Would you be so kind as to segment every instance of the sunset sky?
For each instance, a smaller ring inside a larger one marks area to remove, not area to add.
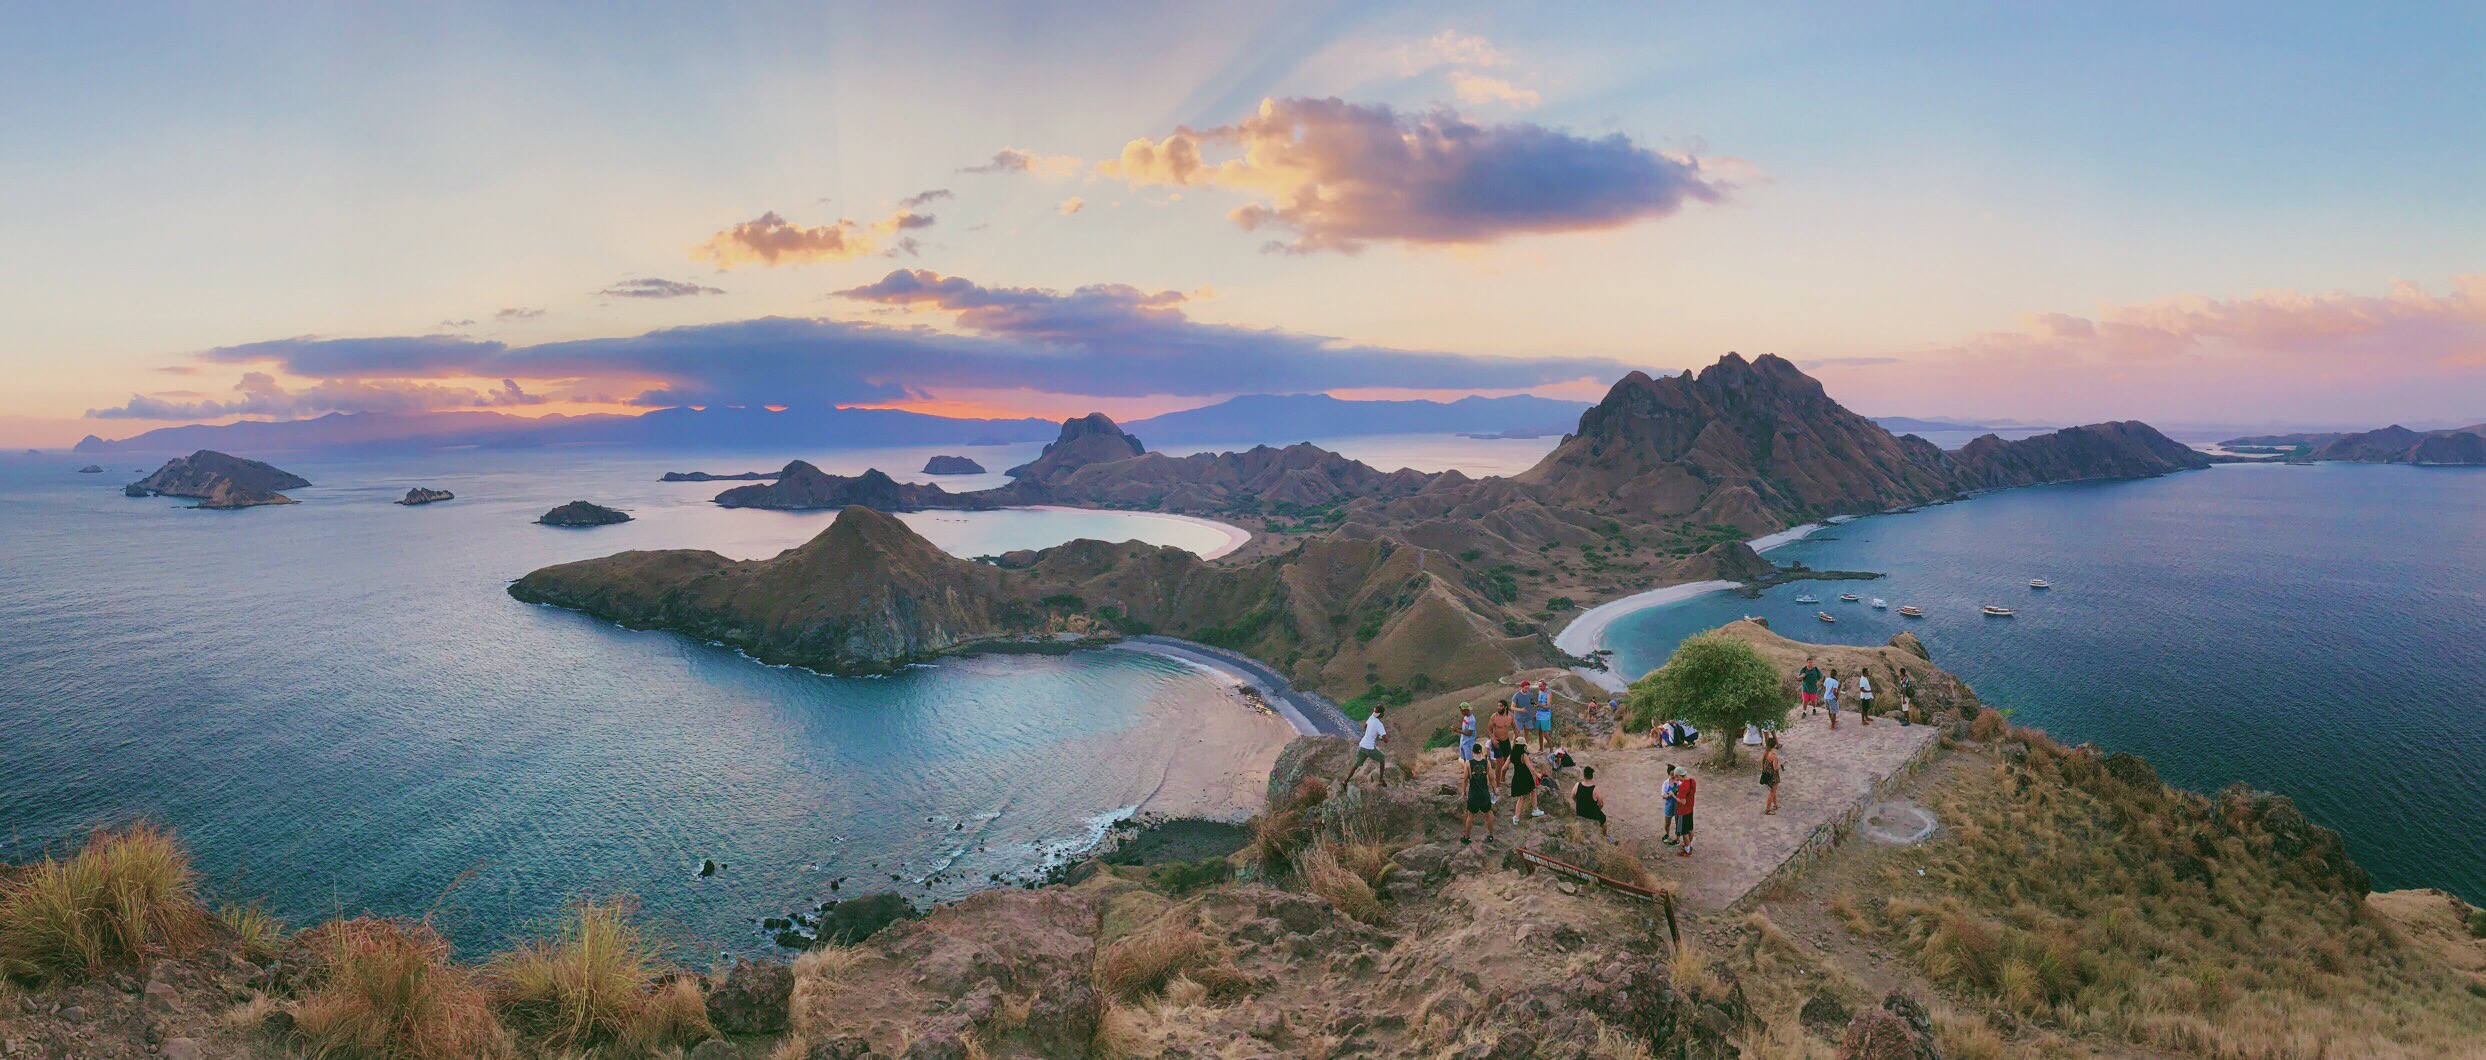
[[[1629,367],[1679,371],[1731,350],[1789,356],[1867,414],[2254,426],[2456,425],[2486,420],[2486,17],[2479,6],[2085,5],[2004,12],[1988,4],[1640,4],[749,4],[726,16],[687,5],[9,4],[0,60],[0,445],[51,446],[170,424],[373,410],[621,411],[672,404],[871,404],[973,413],[1143,415],[1249,392],[1594,395]]]

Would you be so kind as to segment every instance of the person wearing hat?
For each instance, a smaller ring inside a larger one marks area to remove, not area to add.
[[[1459,703],[1458,736],[1459,757],[1462,762],[1469,761],[1475,757],[1476,741],[1476,721],[1469,702]]]

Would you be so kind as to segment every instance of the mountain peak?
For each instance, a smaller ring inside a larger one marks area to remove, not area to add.
[[[1005,472],[1012,477],[1040,483],[1049,482],[1087,465],[1131,458],[1145,453],[1145,447],[1138,438],[1122,430],[1109,416],[1099,412],[1065,420],[1058,438],[1045,446],[1038,459]]]

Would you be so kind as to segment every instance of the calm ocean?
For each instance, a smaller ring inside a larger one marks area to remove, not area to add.
[[[2434,885],[2486,903],[2486,471],[2329,464],[2308,467],[2230,465],[2151,480],[2017,489],[1911,513],[1857,520],[1770,553],[1772,560],[1890,575],[1870,582],[1801,582],[1770,589],[1757,601],[1722,592],[1624,617],[1606,635],[1621,670],[1635,675],[1659,664],[1685,636],[1754,613],[1796,640],[1877,645],[1902,628],[1916,632],[1940,663],[2023,723],[2065,740],[2143,754],[2169,782],[2207,792],[2237,781],[2292,796],[2313,819],[2338,829],[2381,889]],[[1842,590],[1924,609],[1918,620],[1836,599]],[[1985,603],[2017,608],[2012,619],[1980,615]],[[2029,578],[2050,580],[2052,590],[2031,590]]]
[[[766,557],[825,528],[832,514],[721,510],[706,501],[731,483],[658,483],[661,471],[775,468],[785,457],[655,457],[607,452],[454,452],[391,460],[279,459],[315,483],[290,507],[211,513],[118,492],[158,461],[114,458],[106,475],[74,474],[85,458],[4,458],[0,470],[0,859],[23,860],[102,824],[146,815],[178,828],[217,894],[261,898],[294,924],[345,912],[435,916],[465,951],[479,951],[555,913],[568,896],[630,893],[666,939],[689,951],[760,949],[753,922],[830,897],[829,880],[849,875],[843,893],[896,888],[916,899],[955,897],[1038,862],[1047,848],[1091,842],[1109,815],[1155,790],[1167,752],[1121,736],[1170,712],[1233,707],[1204,676],[1152,656],[1118,652],[966,658],[881,679],[847,679],[771,667],[677,635],[637,632],[508,598],[505,583],[541,565],[635,548],[699,547]],[[988,554],[1086,536],[1213,548],[1222,531],[1149,516],[1048,512],[909,515],[918,529],[958,555]],[[579,497],[634,510],[637,522],[581,531],[531,525],[546,508]],[[921,468],[926,450],[819,457],[830,471]],[[457,500],[413,509],[389,503],[414,484],[454,490]],[[1033,446],[967,450],[996,470],[1034,455]],[[696,879],[703,857],[726,863],[722,877]]]

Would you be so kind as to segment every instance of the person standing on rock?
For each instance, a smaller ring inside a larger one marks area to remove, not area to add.
[[[1869,726],[1874,717],[1874,691],[1870,678],[1869,667],[1860,672],[1856,679],[1856,694],[1859,702],[1858,713],[1863,725]]]
[[[1492,754],[1493,785],[1498,791],[1505,782],[1513,741],[1518,733],[1511,705],[1507,702],[1497,703],[1497,711],[1487,722],[1486,733]]]
[[[1774,815],[1778,813],[1779,786],[1781,775],[1782,758],[1777,737],[1774,732],[1765,735],[1764,750],[1760,760],[1760,784],[1767,790],[1764,815]]]
[[[1799,699],[1808,717],[1819,708],[1823,683],[1823,674],[1813,658],[1808,656],[1799,674],[1801,694]]]
[[[1833,668],[1829,672],[1823,683],[1822,705],[1829,718],[1831,731],[1836,731],[1839,727],[1839,716],[1838,695],[1840,687],[1837,670]]]
[[[1574,812],[1580,819],[1594,821],[1597,825],[1601,838],[1611,840],[1601,794],[1597,790],[1595,782],[1596,771],[1594,766],[1583,766],[1581,776],[1573,791]]]
[[[1464,762],[1472,760],[1476,757],[1476,723],[1470,703],[1462,702],[1460,706],[1460,716],[1458,722],[1458,741],[1460,760]]]
[[[1542,780],[1529,754],[1526,744],[1514,742],[1510,764],[1510,795],[1514,804],[1513,821],[1515,825],[1522,823],[1523,812],[1529,818],[1545,816],[1537,806],[1536,792]]]
[[[1680,842],[1678,856],[1690,857],[1693,851],[1695,798],[1697,786],[1696,779],[1680,767],[1669,767],[1681,775],[1676,783],[1677,822],[1676,833]]]
[[[1386,728],[1383,720],[1384,708],[1376,705],[1366,720],[1362,737],[1349,771],[1340,783],[1342,787],[1350,784],[1354,776],[1364,762],[1368,760],[1375,764],[1380,787],[1387,788],[1386,762],[1379,745],[1388,739]]]
[[[1467,781],[1465,796],[1465,812],[1461,840],[1464,845],[1470,843],[1474,825],[1481,816],[1486,826],[1488,841],[1495,835],[1493,783],[1489,764],[1483,755],[1466,761]]]

